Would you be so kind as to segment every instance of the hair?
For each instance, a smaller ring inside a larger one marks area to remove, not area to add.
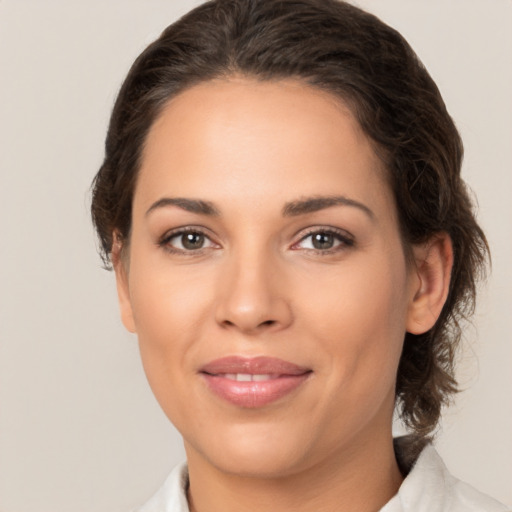
[[[400,416],[412,432],[417,447],[435,431],[442,409],[458,389],[453,370],[456,348],[461,337],[461,324],[474,310],[477,282],[484,272],[488,254],[487,240],[475,219],[469,194],[460,174],[463,152],[461,139],[434,82],[412,49],[399,33],[374,16],[345,2],[334,0],[211,0],[197,7],[166,29],[135,61],[119,92],[112,114],[106,140],[104,161],[93,183],[92,216],[99,238],[102,259],[108,268],[115,236],[122,244],[129,242],[132,202],[145,141],[151,127],[169,100],[193,85],[210,80],[240,75],[263,81],[293,79],[330,93],[348,106],[384,163],[396,203],[404,249],[425,242],[440,232],[448,233],[453,244],[454,260],[448,297],[438,320],[433,328],[421,335],[406,334],[397,376],[396,399]]]

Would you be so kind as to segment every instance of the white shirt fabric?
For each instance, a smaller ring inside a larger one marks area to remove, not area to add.
[[[381,508],[380,512],[507,512],[507,507],[452,476],[432,445],[427,445],[423,450],[402,484],[397,494],[385,505]],[[173,470],[162,487],[143,507],[139,508],[136,512],[189,512],[186,494],[188,483],[188,476],[187,467],[184,462]]]

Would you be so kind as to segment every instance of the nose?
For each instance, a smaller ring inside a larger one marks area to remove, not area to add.
[[[252,335],[264,332],[272,332],[281,330],[289,326],[292,322],[293,318],[291,306],[288,296],[289,291],[284,273],[279,268],[274,258],[261,254],[245,255],[234,256],[226,262],[218,286],[216,310],[216,322],[224,328],[228,328]]]

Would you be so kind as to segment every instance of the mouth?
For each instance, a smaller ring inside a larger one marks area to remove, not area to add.
[[[281,359],[264,357],[250,358],[231,356],[213,361],[204,366],[199,372],[209,388],[214,394],[233,405],[244,408],[255,408],[262,407],[283,398],[293,392],[309,379],[312,373],[311,369],[299,366]]]
[[[259,382],[266,381],[278,378],[281,375],[271,374],[259,374],[237,373],[230,373],[228,374],[218,374],[229,380],[240,382],[246,382],[257,381]]]

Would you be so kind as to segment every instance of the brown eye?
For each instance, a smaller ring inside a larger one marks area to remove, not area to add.
[[[193,229],[182,229],[173,232],[163,237],[159,244],[167,250],[174,253],[182,253],[180,254],[199,252],[204,249],[216,248],[218,246],[203,232]]]
[[[330,249],[334,246],[335,240],[336,242],[334,235],[331,233],[320,232],[312,235],[311,240],[312,245],[315,249],[322,250]]]
[[[348,233],[341,231],[339,232],[332,229],[317,229],[319,230],[311,231],[292,247],[294,250],[303,249],[310,251],[315,251],[327,254],[336,251],[345,249],[354,246],[354,239]]]
[[[181,244],[184,249],[191,250],[196,250],[202,248],[204,245],[205,240],[205,236],[201,233],[196,233],[190,232],[192,233],[185,233],[181,235]]]

